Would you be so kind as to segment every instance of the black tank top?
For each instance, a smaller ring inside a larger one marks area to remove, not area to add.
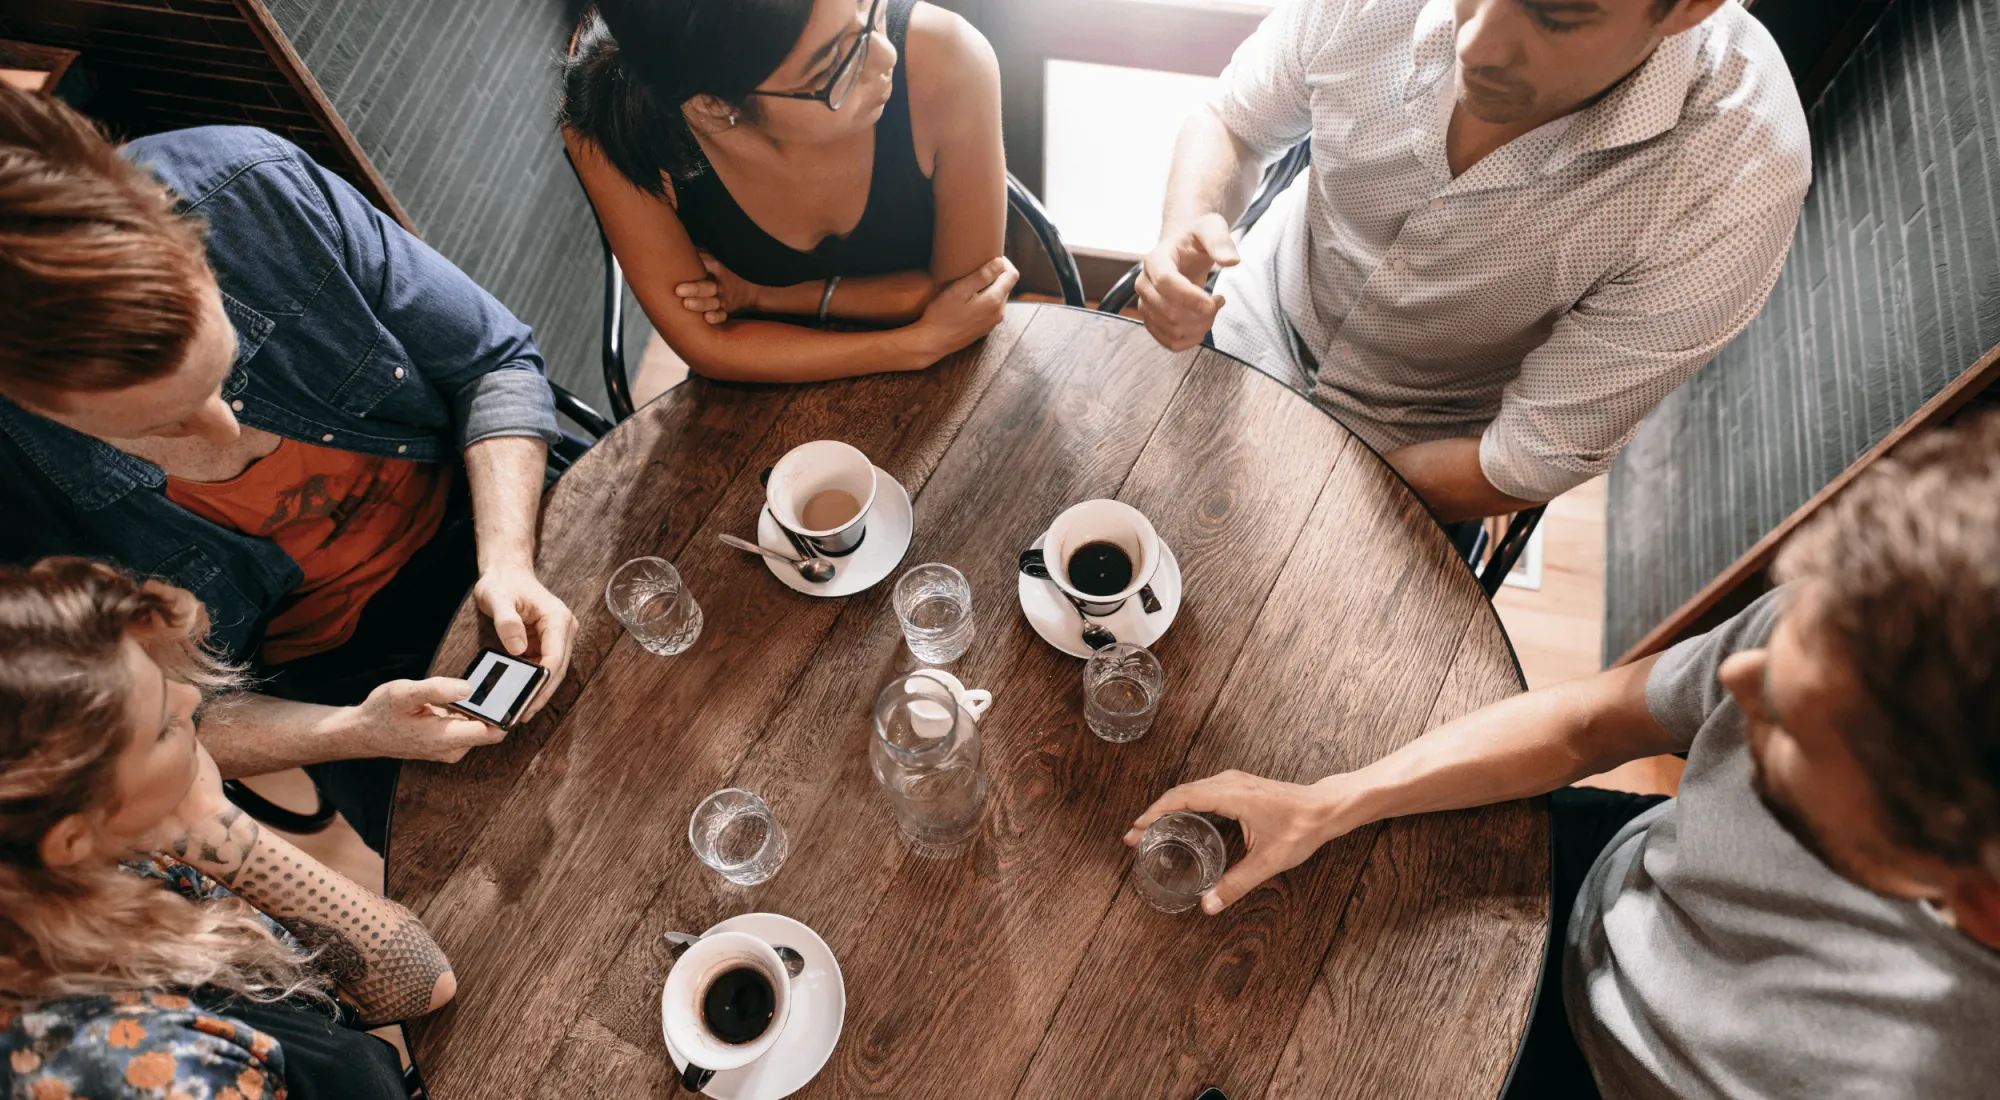
[[[906,37],[914,0],[887,0],[886,29],[899,54],[893,74],[893,91],[876,125],[872,181],[864,213],[853,231],[845,236],[829,236],[812,251],[798,251],[771,237],[745,213],[704,158],[694,177],[676,182],[678,214],[694,243],[712,253],[737,275],[760,285],[776,287],[821,280],[834,275],[861,276],[930,268],[935,221],[932,185],[917,163],[910,113]]]

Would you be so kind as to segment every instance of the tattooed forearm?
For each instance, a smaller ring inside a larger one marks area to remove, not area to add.
[[[426,930],[413,917],[407,919],[372,951],[362,951],[336,927],[298,918],[284,922],[304,944],[318,952],[319,962],[361,1010],[363,1022],[372,1026],[406,1019],[428,1012],[439,977],[450,970],[449,964]]]
[[[241,809],[231,805],[213,819],[176,838],[169,847],[176,857],[198,866],[204,872],[227,886],[234,886],[236,878],[262,835],[261,825]]]
[[[323,865],[274,834],[261,833],[237,862],[234,880],[228,883],[234,892],[285,926],[315,955],[322,970],[356,1006],[364,1021],[372,1025],[409,1018],[430,1011],[450,964],[419,920],[405,908],[376,894]],[[197,857],[195,865],[214,875],[208,860]]]

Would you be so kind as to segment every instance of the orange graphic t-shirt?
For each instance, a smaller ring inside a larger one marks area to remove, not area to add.
[[[226,482],[201,482],[169,476],[166,489],[169,499],[212,522],[247,535],[272,539],[303,569],[304,579],[266,625],[261,658],[273,665],[335,648],[352,636],[365,603],[439,530],[448,502],[453,472],[446,466],[373,456],[283,438],[278,448]]]

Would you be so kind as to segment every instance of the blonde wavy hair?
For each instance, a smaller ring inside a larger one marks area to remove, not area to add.
[[[115,809],[115,768],[130,736],[127,702],[132,687],[121,645],[130,636],[169,676],[214,693],[235,683],[235,674],[204,650],[205,615],[190,593],[155,582],[144,583],[110,565],[56,556],[28,568],[0,566],[0,996],[28,1000],[140,990],[188,990],[211,985],[263,1002],[323,989],[306,955],[279,938],[255,910],[234,897],[199,903],[112,864],[47,867],[41,859],[41,840],[60,819],[89,809]]]

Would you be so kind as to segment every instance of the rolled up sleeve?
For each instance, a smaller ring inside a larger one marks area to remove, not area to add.
[[[1675,227],[1649,257],[1599,287],[1557,321],[1548,340],[1524,359],[1518,377],[1503,391],[1500,410],[1481,436],[1480,457],[1483,473],[1497,490],[1522,500],[1548,500],[1607,470],[1648,413],[1741,333],[1762,309],[1782,269],[1793,240],[1806,187],[1804,180],[1769,192],[1773,200],[1748,206],[1726,193],[1718,193]]]
[[[551,444],[559,440],[552,390],[530,328],[457,266],[377,209],[345,181],[307,160],[340,228],[347,268],[356,285],[371,297],[375,315],[398,340],[427,382],[453,405],[460,448],[496,436],[536,436]]]
[[[1238,48],[1221,77],[1219,89],[1208,104],[1232,134],[1268,164],[1311,135],[1313,123],[1310,89],[1307,81],[1308,62],[1348,6],[1346,0],[1290,0],[1266,17],[1255,32]]]

